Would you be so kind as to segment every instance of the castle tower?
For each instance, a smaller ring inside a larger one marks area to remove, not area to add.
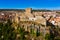
[[[31,15],[32,11],[32,8],[26,8],[25,13],[26,16],[31,17],[32,17],[32,13]]]
[[[33,8],[26,8],[26,10],[25,10],[27,14],[31,13],[32,9]]]
[[[15,21],[18,25],[18,14],[16,12],[15,17]]]

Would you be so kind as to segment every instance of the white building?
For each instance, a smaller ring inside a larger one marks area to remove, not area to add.
[[[29,20],[33,21],[37,20],[37,18],[31,17],[30,16]]]
[[[55,21],[51,21],[52,24],[55,25]]]

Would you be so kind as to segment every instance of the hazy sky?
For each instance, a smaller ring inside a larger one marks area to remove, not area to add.
[[[0,0],[0,8],[7,8],[5,9],[10,8],[27,8],[40,9],[60,9],[60,0]]]

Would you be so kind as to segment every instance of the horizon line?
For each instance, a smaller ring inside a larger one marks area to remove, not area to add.
[[[32,8],[32,10],[60,10],[60,9],[56,9],[48,8]],[[0,8],[1,9],[27,9],[25,8]],[[30,6],[29,8],[31,8]],[[27,6],[27,8],[28,8],[28,7]]]

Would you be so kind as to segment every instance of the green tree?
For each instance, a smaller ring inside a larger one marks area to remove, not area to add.
[[[19,26],[17,29],[18,30],[18,34],[20,34],[20,39],[18,40],[25,40],[25,32],[24,34],[25,30]]]
[[[50,40],[50,34],[46,34],[45,36],[45,40]]]
[[[15,34],[14,29],[11,25],[12,25],[12,23],[8,18],[7,23],[1,23],[0,26],[1,31],[0,29],[1,32],[0,35],[0,39],[3,40],[15,40],[16,36],[16,32]]]

